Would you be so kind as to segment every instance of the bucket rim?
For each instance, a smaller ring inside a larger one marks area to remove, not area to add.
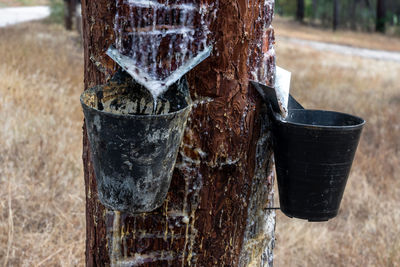
[[[83,108],[86,109],[90,110],[109,116],[119,118],[128,118],[143,119],[166,118],[173,117],[184,112],[188,109],[191,109],[192,105],[192,101],[189,95],[189,98],[188,96],[187,106],[176,111],[164,114],[149,114],[145,115],[141,114],[118,114],[102,110],[97,109],[86,104],[83,99],[84,95],[90,92],[94,92],[98,91],[105,85],[98,85],[91,87],[83,91],[80,96],[80,101]]]
[[[291,127],[306,128],[316,130],[350,130],[361,129],[366,123],[366,121],[362,118],[361,117],[346,113],[328,110],[310,109],[291,109],[290,108],[289,113],[292,111],[307,112],[319,112],[335,114],[343,116],[351,117],[352,118],[360,121],[360,123],[352,125],[345,125],[341,126],[331,125],[317,125],[295,122],[287,121],[278,115],[278,117],[275,113],[274,116],[277,122],[284,125],[293,126]]]

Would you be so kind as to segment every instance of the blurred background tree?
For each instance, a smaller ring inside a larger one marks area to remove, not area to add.
[[[326,28],[339,29],[346,29],[371,32],[374,31],[393,34],[400,35],[400,1],[396,0],[276,0],[276,13],[282,16],[291,16],[304,23]]]
[[[384,33],[385,31],[386,13],[385,4],[385,0],[377,0],[377,4],[376,21],[376,31]]]
[[[297,0],[297,6],[296,15],[296,19],[301,22],[304,20],[305,6],[305,0]]]

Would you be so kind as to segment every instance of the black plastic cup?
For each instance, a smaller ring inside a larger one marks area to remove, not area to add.
[[[337,215],[351,167],[365,121],[361,118],[347,114],[329,111],[297,109],[293,109],[288,112],[287,118],[281,119],[278,114],[274,113],[273,126],[273,144],[281,210],[286,216],[315,221],[327,221]]]
[[[141,86],[132,82],[128,83],[114,82],[104,85],[91,88],[85,91],[80,98],[84,113],[97,185],[99,198],[102,204],[113,210],[135,213],[149,212],[161,206],[165,199],[168,191],[179,147],[181,143],[191,104],[186,79],[181,79],[170,88],[158,101],[156,112],[153,111],[153,100],[150,94]]]

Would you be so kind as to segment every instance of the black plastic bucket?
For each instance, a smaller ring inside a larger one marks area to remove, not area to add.
[[[329,111],[297,109],[291,109],[285,119],[280,118],[278,114],[274,113],[273,126],[273,143],[281,211],[288,216],[313,221],[326,221],[337,215],[363,126],[366,122],[362,119],[348,114]]]
[[[183,135],[191,104],[186,79],[181,79],[170,88],[158,101],[158,107],[154,115],[152,96],[141,86],[132,82],[124,83],[114,81],[108,84],[94,87],[85,91],[81,96],[81,102],[84,112],[97,184],[99,200],[107,207],[114,210],[134,213],[149,212],[161,206],[168,191],[178,151]]]

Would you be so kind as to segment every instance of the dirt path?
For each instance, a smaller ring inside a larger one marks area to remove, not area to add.
[[[303,46],[307,46],[320,51],[328,51],[348,55],[374,59],[379,60],[388,61],[392,61],[400,63],[400,52],[393,52],[381,50],[377,50],[369,49],[362,48],[336,44],[313,41],[295,38],[282,36],[277,36],[277,42],[288,42],[294,44]]]
[[[0,27],[3,27],[19,23],[28,21],[41,19],[45,18],[50,15],[50,11],[49,7],[45,6],[35,6],[31,7],[20,7],[4,8],[0,8]]]

